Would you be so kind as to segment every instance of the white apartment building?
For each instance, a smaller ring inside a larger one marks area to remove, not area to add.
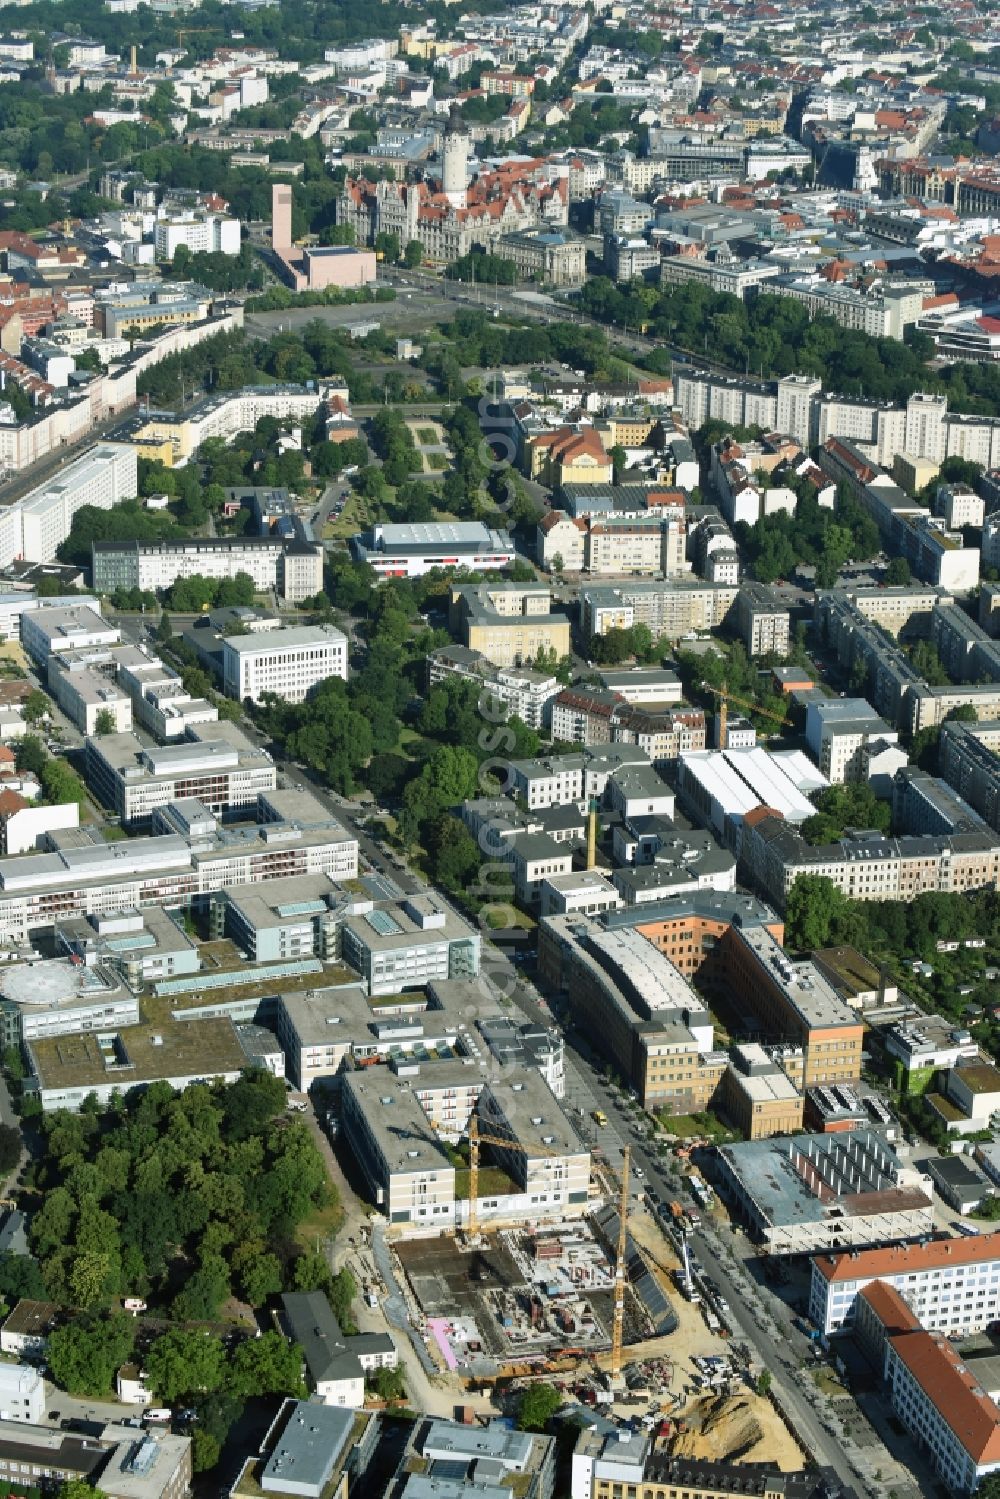
[[[973,1237],[957,1238],[887,1248],[823,1254],[813,1259],[809,1299],[809,1316],[826,1335],[851,1325],[856,1314],[858,1294],[875,1279],[887,1282],[901,1294],[926,1330],[964,1337],[976,1333],[1000,1317],[1000,1232]]]
[[[511,793],[523,796],[529,811],[554,806],[576,805],[584,811],[590,799],[602,797],[609,778],[625,766],[649,766],[649,758],[638,746],[604,746],[571,754],[510,763]]]
[[[806,739],[808,747],[819,768],[830,782],[840,784],[866,779],[866,749],[880,740],[890,744],[898,744],[898,735],[863,698],[833,698],[809,703],[807,708]]]
[[[348,643],[345,635],[331,625],[284,628],[256,635],[230,637],[223,641],[223,687],[227,695],[241,701],[259,702],[265,693],[272,692],[287,702],[303,702],[313,687],[331,677],[348,678]]]
[[[91,666],[87,656],[77,657],[57,654],[50,657],[47,682],[54,699],[70,720],[84,735],[91,736],[97,733],[102,714],[110,714],[114,733],[125,733],[132,729],[132,700],[102,671]]]
[[[249,386],[210,396],[180,417],[151,418],[142,428],[142,437],[155,441],[167,441],[174,445],[177,458],[190,458],[207,439],[215,437],[227,441],[240,433],[253,431],[261,417],[270,416],[280,421],[290,417],[303,421],[314,416],[320,404],[318,393],[300,385]]]
[[[948,530],[960,530],[967,527],[982,527],[985,515],[985,500],[967,485],[959,483],[939,484],[935,497],[934,510],[944,521]]]
[[[555,676],[526,667],[496,667],[479,652],[460,645],[444,646],[428,656],[428,681],[430,688],[455,676],[481,685],[484,696],[495,699],[530,728],[539,729],[546,724],[552,700],[562,691],[562,685]]]
[[[93,547],[93,585],[100,592],[134,589],[157,592],[171,588],[176,581],[196,575],[214,579],[233,579],[240,571],[251,577],[258,592],[277,590],[288,602],[299,602],[321,591],[323,582],[323,556],[321,547],[283,537],[263,536],[226,538],[196,538],[176,540],[95,543]]]
[[[93,604],[43,608],[22,614],[20,618],[21,642],[27,654],[44,667],[52,655],[72,653],[115,645],[121,641],[121,631],[101,617],[97,600]]]
[[[134,446],[101,442],[80,458],[64,467],[52,478],[0,512],[0,567],[22,558],[40,562],[52,561],[60,543],[68,537],[75,513],[86,504],[107,510],[126,499],[134,498],[137,491],[137,453]]]
[[[154,232],[155,256],[158,261],[172,261],[179,247],[184,246],[192,253],[221,253],[234,256],[239,255],[241,244],[241,226],[239,220],[226,215],[195,212],[157,221]]]

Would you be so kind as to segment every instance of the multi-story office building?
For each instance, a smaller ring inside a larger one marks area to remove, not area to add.
[[[0,566],[6,566],[20,557],[43,563],[55,557],[58,546],[68,537],[75,513],[85,505],[107,510],[137,494],[137,456],[135,448],[129,444],[99,443],[81,457],[61,468],[58,474],[0,511]]]
[[[594,574],[659,575],[670,578],[691,572],[686,559],[686,525],[683,508],[660,515],[637,518],[612,516],[591,518],[587,523],[585,542],[585,569]]]
[[[140,337],[159,325],[179,325],[203,322],[210,316],[213,296],[205,288],[191,282],[164,282],[148,281],[140,285],[109,287],[98,292],[94,298],[93,319],[94,325],[106,339]]]
[[[489,1153],[522,1192],[545,1213],[563,1207],[568,1215],[579,1215],[587,1209],[590,1171],[590,1152],[557,1103],[551,1089],[536,1068],[527,1068],[512,1079],[489,1078],[482,1090],[476,1105],[480,1134],[494,1138]],[[498,1144],[499,1140],[510,1140],[509,1147]]]
[[[145,542],[99,542],[94,544],[92,573],[94,589],[101,593],[130,589],[160,592],[193,575],[216,579],[231,579],[241,572],[251,577],[258,592],[274,590],[289,602],[297,603],[323,590],[323,549],[309,543],[284,537],[263,537],[199,538]]]
[[[225,721],[189,730],[185,741],[148,749],[135,735],[122,733],[87,739],[86,766],[88,780],[101,800],[118,814],[124,824],[137,827],[148,825],[156,809],[186,798],[196,798],[214,813],[231,813],[236,809],[256,805],[260,793],[277,789],[277,770],[269,754],[248,739],[238,727]]]
[[[713,1052],[713,1025],[702,1000],[671,961],[629,923],[611,926],[613,911],[597,922],[577,914],[544,917],[540,930],[540,963],[570,996],[570,1002],[579,1023],[600,1041],[601,1051],[636,1090],[644,1106],[684,1115],[705,1110],[714,1096],[727,1063],[725,1054]]]
[[[148,731],[161,743],[186,737],[188,730],[219,721],[218,708],[206,699],[195,699],[187,692],[179,675],[167,666],[144,645],[135,646],[127,645],[114,652],[114,661],[119,683],[131,699],[135,722]]]
[[[316,955],[329,962],[339,952],[339,923],[343,913],[336,909],[341,893],[327,875],[318,875],[307,880],[300,876],[269,882],[265,885],[238,886],[227,889],[223,897],[225,908],[224,920],[227,932],[253,963],[274,962]]]
[[[241,701],[260,702],[264,694],[269,692],[288,702],[302,702],[319,683],[331,677],[348,678],[348,644],[346,635],[329,625],[282,628],[256,634],[228,637],[223,640],[223,686],[227,695]]]
[[[783,1068],[759,1043],[747,1043],[734,1048],[722,1082],[722,1101],[727,1114],[746,1139],[753,1140],[794,1133],[803,1127],[804,1096]]]
[[[961,1495],[972,1493],[985,1476],[1000,1469],[1000,1411],[995,1398],[999,1392],[984,1387],[991,1382],[979,1372],[980,1361],[961,1353],[946,1339],[923,1328],[903,1297],[892,1285],[876,1279],[859,1294],[855,1330],[857,1339],[876,1369],[888,1393],[894,1411],[950,1491]]]
[[[189,822],[190,830],[180,835],[171,831],[109,844],[83,830],[63,837],[50,836],[51,851],[0,860],[0,942],[13,946],[27,944],[31,933],[65,919],[161,905],[180,907],[204,903],[218,890],[287,876],[326,874],[343,881],[358,876],[358,843],[332,818],[304,827],[297,821],[298,795],[286,818],[283,809],[288,793],[272,792],[258,798],[256,828],[222,829],[207,808]]]
[[[849,1253],[830,1253],[818,1256],[812,1261],[809,1297],[809,1316],[826,1335],[852,1326],[859,1311],[859,1294],[874,1281],[880,1281],[893,1287],[903,1298],[924,1329],[960,1338],[979,1332],[1000,1317],[1000,1235],[996,1232],[975,1237],[962,1237]]]
[[[129,732],[132,727],[132,701],[103,670],[93,668],[86,652],[77,657],[68,653],[58,653],[50,656],[47,683],[49,690],[57,703],[73,724],[86,736],[95,735],[102,723],[107,723],[105,715],[109,715],[115,734]]]
[[[343,958],[359,973],[370,995],[384,995],[423,986],[432,981],[475,976],[479,971],[481,941],[479,935],[449,908],[431,896],[411,897],[389,909],[379,907],[363,914],[349,915],[343,921],[341,939]]]
[[[648,940],[685,978],[709,985],[718,977],[717,967],[721,940],[731,924],[764,927],[780,943],[784,933],[783,923],[766,905],[748,896],[732,894],[708,887],[633,905],[626,909],[606,912],[598,921],[598,927],[611,931],[633,928]],[[567,986],[563,963],[567,951],[560,941],[548,941],[545,923],[540,928],[539,965],[546,978],[561,988]]]
[[[775,1039],[802,1048],[801,1078],[796,1078],[802,1088],[840,1081],[853,1081],[860,1077],[864,1026],[857,1012],[837,995],[831,984],[811,961],[792,961],[764,925],[741,927],[729,926],[720,944],[717,975],[724,976],[726,988],[742,1009],[751,1011],[763,1032]]]
[[[586,255],[586,241],[564,229],[554,226],[533,228],[502,235],[496,243],[494,253],[502,259],[513,261],[520,276],[557,285],[580,285],[585,279]]]

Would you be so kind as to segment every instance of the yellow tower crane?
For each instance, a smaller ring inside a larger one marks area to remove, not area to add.
[[[208,28],[184,28],[177,31],[177,41],[179,47],[184,47],[184,38],[191,35],[198,34],[207,34]]]
[[[624,1148],[621,1178],[621,1192],[619,1206],[619,1231],[614,1273],[613,1322],[610,1373],[613,1382],[620,1378],[622,1365],[624,1324],[624,1299],[626,1272],[626,1245],[630,1164],[630,1148],[627,1144]]]
[[[730,693],[726,687],[718,688],[704,681],[701,687],[718,699],[719,748],[724,748],[728,721],[728,705],[732,703],[762,717],[770,719],[783,726],[791,727],[791,721],[785,716],[764,708],[754,702]]]
[[[507,1149],[514,1149],[527,1156],[546,1158],[552,1155],[550,1151],[525,1145],[515,1138],[481,1134],[478,1117],[474,1112],[470,1117],[468,1131],[470,1171],[469,1178],[469,1210],[467,1230],[469,1239],[476,1239],[478,1232],[478,1190],[480,1145],[485,1144]]]

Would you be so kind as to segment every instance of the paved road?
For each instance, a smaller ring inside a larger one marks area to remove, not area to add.
[[[74,442],[60,445],[26,469],[16,474],[0,488],[0,505],[5,506],[20,498],[30,490],[45,482],[66,464],[87,451],[111,430],[119,426],[127,419],[134,407],[129,407],[93,425],[83,437]]]

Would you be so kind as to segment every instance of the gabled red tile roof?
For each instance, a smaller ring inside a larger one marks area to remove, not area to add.
[[[986,1395],[954,1347],[943,1337],[923,1331],[911,1331],[890,1337],[890,1345],[925,1394],[947,1423],[954,1437],[978,1466],[990,1463],[1000,1463],[1000,1408]]]
[[[861,1291],[860,1295],[868,1304],[889,1335],[895,1335],[908,1331],[918,1331],[922,1329],[918,1318],[897,1290],[881,1279],[872,1282]]]
[[[929,1243],[833,1254],[820,1254],[813,1262],[818,1272],[829,1282],[845,1282],[862,1279],[875,1279],[891,1275],[915,1273],[956,1265],[974,1264],[1000,1258],[1000,1231],[971,1237],[933,1240]]]

